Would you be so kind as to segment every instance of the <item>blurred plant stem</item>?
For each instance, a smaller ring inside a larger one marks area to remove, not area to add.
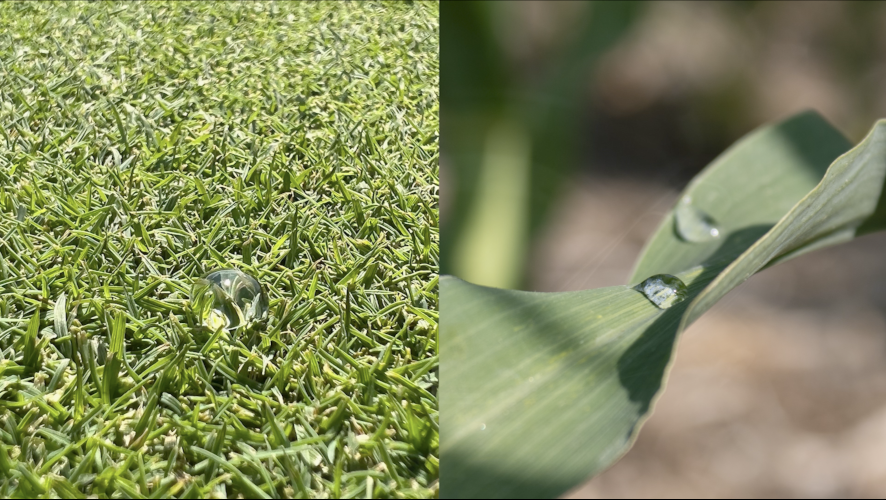
[[[630,26],[642,5],[636,2],[589,2],[576,10],[570,31],[558,34],[558,43],[531,66],[533,71],[525,71],[528,61],[514,61],[513,51],[507,51],[507,39],[502,37],[502,20],[514,21],[516,9],[526,8],[523,2],[449,2],[441,4],[441,151],[452,182],[444,188],[444,196],[450,196],[449,211],[443,214],[441,273],[455,275],[470,282],[502,288],[520,288],[524,282],[529,245],[564,179],[574,166],[573,151],[579,136],[578,124],[588,92],[590,73],[597,60]],[[523,27],[505,26],[518,36],[524,36]]]
[[[518,287],[527,245],[528,228],[526,222],[528,218],[531,158],[529,137],[516,120],[504,120],[489,130],[486,139],[486,147],[476,187],[476,203],[464,224],[463,234],[455,251],[455,267],[462,275],[469,276],[473,283],[501,288]]]

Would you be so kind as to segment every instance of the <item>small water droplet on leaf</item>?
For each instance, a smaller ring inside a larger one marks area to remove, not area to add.
[[[688,290],[685,284],[678,278],[674,276],[665,274],[659,274],[649,278],[634,287],[634,289],[639,291],[658,307],[662,309],[667,309],[683,301],[688,294]]]
[[[713,218],[693,205],[690,196],[684,196],[675,208],[675,219],[677,232],[681,238],[688,242],[699,243],[710,241],[719,237],[720,232]]]

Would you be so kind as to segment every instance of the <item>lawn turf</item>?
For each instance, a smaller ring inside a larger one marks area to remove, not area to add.
[[[0,3],[0,497],[434,497],[438,491],[437,315],[438,247],[438,8],[432,3]],[[191,280],[215,268],[236,267],[260,279],[271,298],[268,322],[230,334],[215,334],[196,325],[187,300]]]

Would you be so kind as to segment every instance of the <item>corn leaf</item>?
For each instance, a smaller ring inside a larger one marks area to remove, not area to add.
[[[692,181],[683,194],[716,222],[720,236],[702,244],[683,241],[676,231],[674,212],[668,214],[645,248],[628,285],[565,293],[537,293],[484,288],[447,276],[440,279],[441,297],[441,494],[446,497],[553,497],[563,493],[614,463],[630,448],[665,383],[676,340],[681,332],[729,291],[765,267],[821,247],[842,242],[886,226],[886,207],[882,195],[886,165],[886,121],[878,122],[864,141],[854,148],[817,114],[808,112],[751,133],[722,154]],[[655,274],[674,274],[688,286],[687,299],[668,309],[660,309],[632,286]]]

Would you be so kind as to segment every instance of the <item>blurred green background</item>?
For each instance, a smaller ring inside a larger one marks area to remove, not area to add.
[[[728,146],[758,126],[810,108],[819,111],[853,142],[860,141],[878,118],[886,118],[886,4],[871,2],[791,2],[445,2],[441,4],[441,272],[483,285],[543,291],[575,290],[625,284],[641,248],[690,179]],[[567,495],[571,497],[883,497],[886,487],[886,321],[886,234],[874,234],[845,245],[816,252],[764,271],[734,291],[692,326],[680,341],[668,386],[633,449],[614,467]]]
[[[668,2],[665,6],[642,2],[529,2],[454,2],[441,5],[441,146],[443,162],[443,232],[442,271],[479,284],[508,288],[528,288],[530,247],[549,217],[550,207],[578,171],[663,176],[676,185],[683,184],[727,146],[756,126],[806,108],[816,108],[854,140],[860,139],[875,119],[886,112],[886,86],[884,5],[864,2],[817,2],[792,6],[784,2],[721,2],[715,5]]]

